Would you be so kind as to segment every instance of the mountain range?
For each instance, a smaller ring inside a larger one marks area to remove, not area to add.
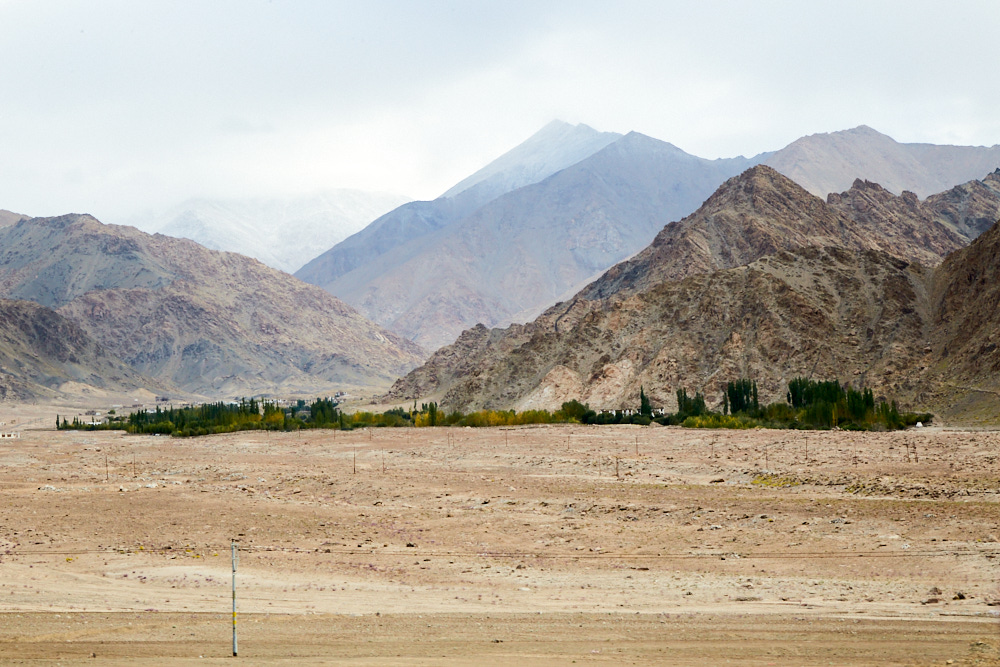
[[[184,392],[212,396],[234,396],[276,391],[304,392],[385,384],[418,363],[425,353],[417,346],[377,327],[330,294],[242,255],[211,251],[191,241],[159,235],[149,235],[131,227],[105,225],[88,215],[67,215],[54,218],[25,219],[0,229],[0,297],[28,300],[53,309],[76,324],[106,352],[126,362],[135,371]]]
[[[461,330],[475,323],[499,325],[529,318],[611,265],[644,247],[664,224],[696,207],[721,181],[756,163],[755,159],[706,160],[688,154],[674,146],[634,132],[613,140],[595,153],[536,182],[514,189],[477,206],[468,206],[465,197],[490,179],[435,202],[408,205],[376,220],[368,229],[328,251],[296,273],[297,277],[320,286],[352,304],[372,320],[432,350],[453,340]],[[417,225],[412,218],[418,213],[434,213]]]
[[[900,143],[867,127],[805,137],[776,152],[743,159],[707,160],[688,154],[674,146],[634,132],[624,136],[556,122],[431,202],[411,202],[389,213],[304,266],[295,275],[342,298],[377,323],[432,350],[452,341],[459,332],[479,322],[489,327],[530,320],[557,299],[566,298],[609,267],[642,249],[663,225],[692,213],[723,181],[756,164],[768,164],[821,197],[851,188],[854,181],[887,183],[886,194],[906,195],[906,203],[985,174],[1000,165],[1000,147],[989,148]],[[955,213],[969,228],[951,230],[969,242],[992,221],[965,216],[957,199]],[[884,206],[857,193],[858,201],[839,206]],[[923,233],[920,215],[911,211],[912,233]],[[942,242],[954,250],[954,238]]]
[[[556,407],[574,397],[599,408],[635,407],[641,386],[657,404],[671,409],[676,388],[703,392],[710,405],[720,402],[724,382],[748,376],[759,381],[763,399],[782,399],[788,379],[799,376],[848,381],[872,387],[881,395],[955,414],[956,397],[996,397],[995,362],[981,356],[996,353],[993,339],[1000,328],[995,253],[1000,241],[1000,229],[995,224],[970,245],[956,230],[977,228],[990,205],[994,222],[1000,215],[1000,192],[994,189],[997,173],[920,202],[912,193],[896,196],[877,185],[858,180],[849,191],[821,200],[769,167],[757,166],[723,184],[696,213],[664,227],[650,246],[626,262],[618,264],[567,301],[556,304],[531,323],[491,329],[481,325],[468,330],[394,385],[386,400],[439,399],[445,409]],[[981,197],[956,218],[956,202],[968,202],[969,191]],[[983,193],[993,193],[989,206]]]
[[[563,397],[579,395],[604,408],[631,402],[641,386],[669,405],[668,386],[683,382],[717,397],[716,375],[753,372],[773,392],[815,352],[810,372],[865,378],[873,386],[912,401],[991,395],[977,355],[991,355],[990,285],[984,285],[1000,194],[995,148],[901,144],[866,127],[800,139],[779,152],[709,161],[637,132],[622,135],[556,122],[430,202],[410,202],[392,210],[306,265],[297,274],[327,291],[236,253],[213,251],[191,241],[102,223],[84,214],[40,219],[0,210],[0,298],[35,301],[42,310],[5,302],[18,326],[5,329],[0,382],[11,395],[45,394],[65,388],[132,391],[141,386],[215,397],[262,393],[309,393],[386,385],[427,358],[415,340],[439,353],[396,385],[390,396],[435,397],[451,407],[557,405]],[[319,247],[332,201],[319,199],[312,202],[191,202],[163,224],[230,246],[248,242],[278,261],[274,253],[296,247],[300,261]],[[45,348],[46,330],[72,341],[72,349]],[[962,338],[953,322],[975,329],[975,338]],[[984,178],[955,183],[972,169]],[[792,351],[789,361],[775,355],[782,345]],[[977,283],[982,289],[974,300],[966,297]]]

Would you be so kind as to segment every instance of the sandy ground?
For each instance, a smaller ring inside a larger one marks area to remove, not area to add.
[[[896,433],[683,430],[674,428],[557,426],[504,429],[403,429],[285,434],[244,433],[187,440],[51,430],[57,408],[2,406],[0,420],[16,420],[22,438],[0,441],[0,664],[159,664],[231,660],[231,539],[239,543],[238,587],[240,658],[254,664],[669,664],[862,665],[1000,664],[1000,469],[1000,433],[930,428]]]

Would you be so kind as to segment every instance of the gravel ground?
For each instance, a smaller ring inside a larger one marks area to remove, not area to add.
[[[238,582],[242,655],[266,663],[309,664],[563,664],[570,662],[657,664],[996,664],[1000,642],[1000,511],[1000,433],[932,428],[895,433],[683,430],[678,428],[553,426],[500,429],[395,429],[287,434],[245,433],[194,439],[49,431],[56,409],[4,407],[4,417],[20,419],[22,438],[0,444],[0,664],[100,662],[109,664],[202,662],[230,655],[231,539],[240,543]]]

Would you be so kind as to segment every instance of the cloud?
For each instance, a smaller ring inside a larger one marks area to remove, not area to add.
[[[1000,5],[990,2],[931,3],[673,2],[401,2],[241,1],[146,3],[55,0],[43,3],[0,2],[0,37],[5,45],[0,74],[5,100],[0,109],[0,206],[36,215],[85,210],[107,219],[197,196],[281,195],[337,187],[375,189],[431,198],[557,117],[603,130],[643,132],[709,158],[777,149],[801,135],[868,124],[901,140],[994,145],[1000,140],[1000,90],[992,84],[992,27],[1000,23]]]

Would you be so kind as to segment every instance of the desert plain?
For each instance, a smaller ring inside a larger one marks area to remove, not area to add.
[[[487,429],[411,428],[283,433],[248,432],[191,439],[54,430],[56,407],[4,405],[0,418],[21,437],[0,440],[0,664],[268,664],[459,665],[492,664],[986,665],[1000,663],[1000,431],[934,427],[890,433],[695,430],[670,427],[553,425]],[[232,543],[237,543],[238,658],[232,658]]]

